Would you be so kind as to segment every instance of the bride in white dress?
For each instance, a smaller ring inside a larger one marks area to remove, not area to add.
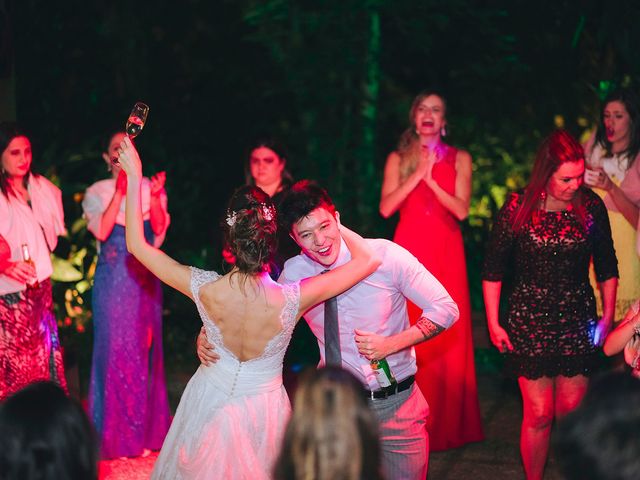
[[[182,265],[144,240],[140,205],[141,161],[129,138],[125,137],[120,147],[119,160],[128,180],[126,201],[127,247],[136,258],[165,283],[193,299],[196,304],[210,343],[214,344],[221,358],[213,366],[200,366],[186,387],[152,474],[152,479],[269,479],[290,411],[290,404],[282,382],[282,361],[295,324],[308,308],[346,290],[372,273],[381,262],[360,236],[342,226],[341,233],[352,255],[351,261],[325,274],[288,285],[278,284],[270,278],[267,267],[277,245],[276,211],[268,195],[256,187],[241,187],[231,198],[223,227],[228,248],[235,258],[235,268],[225,275]]]

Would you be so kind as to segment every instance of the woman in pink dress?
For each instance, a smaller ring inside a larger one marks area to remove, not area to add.
[[[459,223],[467,217],[470,203],[472,162],[469,153],[446,144],[441,140],[447,130],[445,98],[434,92],[423,92],[414,99],[410,112],[410,126],[401,137],[397,150],[390,154],[386,163],[380,203],[380,214],[386,218],[400,210],[400,218],[393,241],[409,250],[445,287],[460,308],[460,319],[454,326],[436,338],[416,346],[418,371],[415,379],[430,406],[428,425],[431,451],[441,451],[484,439],[478,402],[471,328],[471,313],[464,247]],[[410,304],[409,309],[412,324],[418,319],[421,310]]]

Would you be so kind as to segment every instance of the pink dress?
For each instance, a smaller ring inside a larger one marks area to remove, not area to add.
[[[430,407],[430,416],[427,423],[430,437],[430,451],[439,451],[458,447],[470,442],[482,441],[484,437],[480,417],[471,329],[471,313],[468,283],[463,241],[458,220],[437,199],[425,182],[421,181],[405,200],[400,209],[400,219],[395,234],[394,241],[408,250],[442,283],[459,307],[460,318],[453,326],[434,338],[416,346],[417,366],[417,382]],[[445,155],[433,167],[433,178],[447,193],[454,194],[456,174],[455,164],[457,149],[447,146]],[[409,303],[409,314],[412,325],[420,317],[421,310]]]

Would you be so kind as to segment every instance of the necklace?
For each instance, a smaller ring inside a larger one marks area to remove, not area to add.
[[[572,202],[557,200],[552,198],[551,204],[549,207],[548,203],[549,195],[545,194],[542,199],[542,210],[546,212],[571,211],[572,207]]]

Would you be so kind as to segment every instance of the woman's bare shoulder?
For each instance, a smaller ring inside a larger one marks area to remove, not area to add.
[[[472,158],[469,152],[465,150],[461,149],[457,149],[456,154],[456,164],[461,165],[467,165],[471,166]]]

